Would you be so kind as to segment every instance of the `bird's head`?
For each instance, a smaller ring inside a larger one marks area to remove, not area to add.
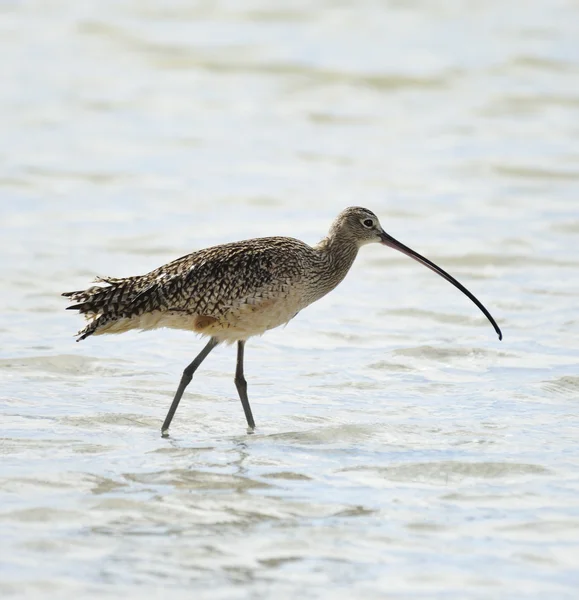
[[[354,241],[358,247],[371,243],[382,243],[382,237],[385,233],[380,224],[378,217],[371,211],[365,208],[359,207],[349,207],[342,211],[335,220],[332,226],[330,234],[338,238],[346,239]]]

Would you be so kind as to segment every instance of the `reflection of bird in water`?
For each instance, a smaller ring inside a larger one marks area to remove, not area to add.
[[[198,366],[219,343],[238,343],[235,382],[249,427],[253,429],[255,425],[247,395],[247,386],[243,372],[244,346],[247,339],[288,322],[304,308],[324,296],[340,283],[351,267],[361,246],[370,243],[380,243],[398,250],[421,263],[451,282],[474,302],[490,321],[501,339],[501,331],[489,312],[465,287],[436,265],[388,235],[382,228],[376,215],[364,208],[350,207],[341,212],[333,223],[327,236],[318,244],[312,247],[296,239],[283,237],[269,237],[230,243],[198,251],[171,262],[145,275],[122,278],[98,278],[97,285],[84,290],[62,294],[76,302],[70,309],[76,309],[91,321],[79,334],[78,342],[92,335],[120,333],[133,329],[152,329],[162,327],[190,330],[209,337],[209,342],[184,372],[170,409],[162,427],[162,433],[166,434],[183,393]]]

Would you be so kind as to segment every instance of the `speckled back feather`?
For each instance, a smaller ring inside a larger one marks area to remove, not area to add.
[[[224,315],[235,302],[250,298],[259,299],[261,293],[266,293],[273,280],[289,285],[298,281],[303,271],[304,248],[309,248],[300,241],[289,238],[278,237],[247,240],[208,248],[182,257],[144,275],[126,278],[99,278],[98,282],[107,286],[94,286],[86,290],[62,294],[79,303],[69,307],[94,320],[78,333],[79,341],[89,336],[112,321],[124,318],[130,319],[149,312],[176,312],[211,316]]]

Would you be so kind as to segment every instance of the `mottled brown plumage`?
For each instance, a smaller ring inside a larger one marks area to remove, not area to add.
[[[67,308],[79,310],[90,322],[78,335],[78,342],[92,335],[119,333],[133,329],[148,329],[167,327],[190,330],[209,337],[210,341],[198,356],[186,369],[162,429],[165,434],[183,393],[197,367],[218,343],[238,341],[238,356],[235,380],[249,426],[254,427],[243,374],[243,357],[245,340],[288,322],[300,311],[335,288],[345,276],[352,265],[361,246],[370,243],[381,243],[402,251],[450,281],[477,304],[501,336],[500,330],[486,309],[468,290],[437,266],[385,233],[375,214],[365,208],[351,207],[341,212],[333,223],[327,236],[314,247],[292,238],[274,237],[245,240],[204,249],[182,257],[144,275],[124,278],[97,278],[96,285],[84,290],[62,294],[77,303]]]
[[[355,259],[360,241],[347,230],[336,226],[315,248],[293,238],[275,237],[253,239],[216,246],[189,254],[141,276],[122,278],[97,278],[98,285],[85,290],[63,294],[78,303],[68,308],[77,310],[92,321],[79,333],[78,342],[92,335],[123,332],[132,329],[150,329],[160,327],[187,329],[215,337],[221,342],[232,342],[262,333],[289,321],[298,312],[333,289],[344,277]],[[378,220],[370,211],[356,209],[364,216]],[[351,214],[344,210],[342,220]]]

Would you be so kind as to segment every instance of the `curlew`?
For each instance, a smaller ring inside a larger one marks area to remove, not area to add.
[[[120,333],[133,329],[146,330],[163,327],[189,330],[210,338],[208,342],[198,355],[185,369],[161,430],[162,435],[166,435],[181,398],[199,365],[218,344],[237,342],[237,360],[234,380],[249,428],[254,430],[255,424],[247,394],[247,385],[244,375],[244,347],[247,339],[289,322],[303,309],[331,291],[343,280],[353,263],[361,246],[371,243],[380,243],[404,253],[441,276],[463,292],[484,314],[502,340],[501,330],[489,312],[475,296],[453,277],[435,264],[387,234],[374,213],[365,208],[351,207],[341,212],[331,225],[328,235],[315,246],[288,237],[268,237],[229,243],[197,251],[177,259],[144,275],[124,278],[96,278],[96,285],[87,289],[62,294],[77,303],[67,308],[77,310],[91,322],[78,333],[78,342],[92,335]]]

